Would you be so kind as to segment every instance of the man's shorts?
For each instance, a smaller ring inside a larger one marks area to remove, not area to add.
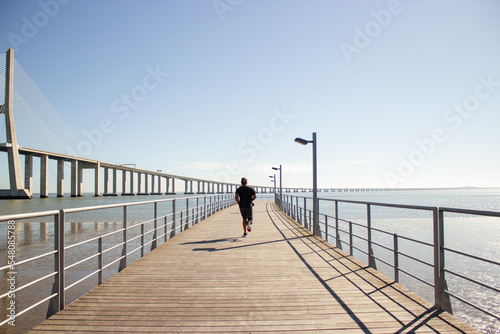
[[[252,208],[240,208],[240,212],[242,217],[244,218],[248,218],[248,220],[253,220],[253,212]]]

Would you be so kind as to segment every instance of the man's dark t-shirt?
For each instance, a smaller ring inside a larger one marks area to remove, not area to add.
[[[238,188],[237,188],[236,192],[239,196],[240,200],[239,207],[242,208],[251,208],[252,198],[254,194],[255,196],[255,192],[253,188],[246,186],[242,186]]]

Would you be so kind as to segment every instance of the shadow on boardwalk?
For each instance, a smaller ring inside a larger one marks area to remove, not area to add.
[[[281,332],[310,333],[342,332],[347,333],[478,333],[447,313],[434,309],[431,304],[302,228],[270,202],[256,202],[253,230],[246,238],[241,238],[242,229],[237,207],[233,206],[212,216],[168,241],[103,284],[33,329],[32,333],[78,332],[95,333],[150,332],[165,333],[273,333]]]

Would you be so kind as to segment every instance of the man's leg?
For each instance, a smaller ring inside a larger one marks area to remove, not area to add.
[[[244,234],[247,234],[246,226],[247,226],[246,222],[246,218],[243,218],[243,220],[242,225],[243,223],[243,228]]]

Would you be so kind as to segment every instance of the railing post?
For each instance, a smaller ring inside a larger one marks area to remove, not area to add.
[[[368,254],[368,262],[370,267],[376,270],[377,269],[373,250],[372,245],[372,236],[371,215],[371,208],[370,204],[367,204],[367,226]]]
[[[436,294],[439,294],[438,300],[435,301],[440,305],[435,305],[453,315],[452,308],[450,298],[448,294],[444,291],[448,289],[444,270],[445,266],[444,235],[444,211],[437,209],[438,213],[438,245],[437,245],[439,255],[438,258],[438,284],[435,283],[436,287]]]
[[[65,214],[64,210],[60,210],[59,214],[58,231],[58,266],[59,280],[58,284],[59,302],[59,310],[65,309]]]
[[[338,201],[335,201],[335,231],[336,247],[340,249],[342,249],[342,246],[340,238],[339,230],[339,226],[338,209]]]
[[[306,206],[307,200],[306,202],[306,197],[304,197],[304,226],[307,230],[308,229],[307,222],[307,211]]]
[[[119,272],[124,269],[126,268],[127,264],[127,208],[126,204],[123,208],[123,241],[122,260],[120,261],[120,265],[118,270]]]
[[[198,224],[199,222],[200,212],[199,199],[197,196],[196,201],[196,220],[195,224]]]
[[[397,283],[399,283],[399,254],[398,237],[397,233],[394,233],[393,236],[393,245],[394,265],[394,281]]]
[[[202,211],[203,215],[203,219],[206,219],[207,217],[207,203],[206,199],[207,199],[205,195],[204,197],[204,202],[203,213]]]
[[[314,226],[313,225],[314,222],[312,220],[312,211],[309,211],[309,217],[308,230],[312,232],[313,230]],[[313,228],[311,228],[312,226]]]
[[[99,236],[98,243],[98,267],[99,270],[98,275],[98,285],[101,285],[103,282],[103,243],[102,236]]]
[[[324,237],[325,241],[329,242],[328,241],[328,218],[326,214],[324,215],[325,217],[325,239]]]
[[[173,227],[172,233],[173,231],[173,236],[177,235],[176,234],[176,199],[174,198],[172,202],[172,212],[173,222],[172,229]]]
[[[54,314],[61,310],[61,298],[60,289],[61,291],[60,282],[60,276],[62,272],[60,262],[60,232],[60,220],[59,218],[60,214],[54,214],[54,249],[56,252],[54,255],[54,271],[57,273],[54,277],[54,281],[51,294],[57,293],[57,297],[50,300],[49,305],[47,311],[46,318],[48,318]]]
[[[433,214],[433,233],[434,255],[434,282],[435,308],[441,308],[441,297],[440,299],[441,292],[440,269],[440,242],[439,233],[440,229],[439,226],[442,220],[441,216],[444,214],[441,211],[434,207]]]
[[[180,210],[180,226],[179,224],[180,229],[180,233],[184,232],[183,231],[184,224],[183,223],[183,210]]]
[[[144,255],[144,232],[145,228],[144,227],[144,223],[141,223],[141,257],[145,256]]]
[[[164,218],[164,242],[168,241],[167,240],[168,226],[167,218],[167,215],[165,215]]]
[[[186,201],[186,223],[187,227],[183,230],[187,230],[185,229],[189,228],[189,221],[190,217],[189,212],[189,198],[187,198]]]
[[[155,249],[157,246],[157,224],[158,212],[158,208],[157,206],[158,202],[154,202],[154,229],[153,240],[151,250]]]
[[[299,207],[298,200],[298,195],[296,198],[296,219],[298,223],[299,221],[299,225],[300,223]]]
[[[349,221],[349,253],[352,257],[353,253],[353,238],[352,227],[352,223],[353,222]]]

